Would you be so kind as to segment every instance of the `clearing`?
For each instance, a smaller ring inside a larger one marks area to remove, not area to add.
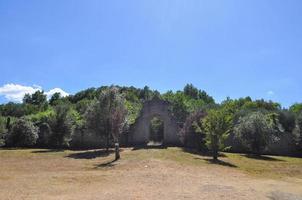
[[[224,153],[219,163],[213,163],[209,157],[187,152],[177,147],[162,149],[136,149],[128,148],[122,149],[121,155],[122,159],[116,162],[112,162],[113,154],[108,155],[102,150],[76,151],[67,150],[61,151],[42,149],[0,149],[0,200],[35,199],[39,200],[62,199],[83,199],[87,200],[104,199],[128,200],[139,199],[248,199],[271,199],[276,200],[280,199],[291,200],[302,199],[302,158],[295,158],[275,156],[265,156],[257,158],[239,154]]]

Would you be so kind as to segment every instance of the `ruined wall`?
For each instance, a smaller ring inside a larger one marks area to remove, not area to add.
[[[154,99],[144,103],[141,113],[134,126],[134,128],[131,134],[129,134],[129,139],[128,141],[132,144],[146,144],[149,142],[150,134],[150,122],[153,117],[158,117],[163,121],[164,125],[164,136],[163,143],[166,145],[181,145],[178,133],[178,127],[176,121],[172,117],[169,111],[169,103],[165,101],[158,99]]]

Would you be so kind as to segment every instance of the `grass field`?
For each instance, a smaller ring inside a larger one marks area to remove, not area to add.
[[[0,149],[0,199],[112,199],[293,199],[302,199],[302,159],[276,156],[268,156],[256,157],[240,154],[223,153],[219,162],[212,162],[210,157],[201,155],[186,151],[180,148],[152,149],[138,149],[124,148],[121,153],[122,159],[113,163],[114,156],[111,151],[109,155],[103,150],[75,151],[67,150],[61,151],[42,149]]]

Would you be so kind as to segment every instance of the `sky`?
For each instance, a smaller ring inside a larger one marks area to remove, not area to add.
[[[298,0],[206,0],[101,0],[42,0],[0,0],[0,103],[11,101],[20,101],[23,94],[43,89],[49,96],[59,90],[65,95],[72,94],[87,88],[114,84],[126,86],[144,87],[146,85],[161,92],[181,90],[187,82],[208,92],[218,103],[227,97],[236,98],[250,96],[254,99],[262,98],[279,102],[285,108],[296,102],[302,102],[302,1]]]

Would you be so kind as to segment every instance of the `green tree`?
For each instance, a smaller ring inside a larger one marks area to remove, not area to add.
[[[35,144],[38,138],[38,129],[31,121],[24,119],[26,118],[20,118],[22,119],[18,119],[13,125],[8,137],[8,142],[10,146],[22,147],[26,147],[31,146]]]
[[[302,103],[297,103],[293,104],[290,108],[290,111],[294,112],[296,115],[299,115],[300,112],[302,112]]]
[[[271,120],[268,115],[264,115],[263,113],[259,112],[253,112],[241,118],[240,119],[238,124],[237,124],[235,128],[235,132],[238,137],[251,151],[253,153],[257,155],[261,155],[262,151],[264,150],[275,131],[274,125],[271,122]]]
[[[194,99],[198,99],[199,95],[199,93],[198,89],[191,84],[187,84],[184,88],[183,90],[185,95],[186,95]]]
[[[0,147],[5,145],[5,136],[7,132],[7,129],[6,124],[7,120],[3,117],[0,115]]]
[[[23,99],[23,103],[28,104],[36,105],[38,106],[45,105],[47,102],[47,98],[45,94],[44,95],[44,91],[37,90],[36,92],[31,95],[29,94],[25,94],[24,98]]]
[[[38,133],[39,137],[37,141],[37,145],[41,147],[45,147],[50,145],[50,141],[49,141],[52,134],[52,131],[48,123],[44,122],[38,125],[39,129],[39,132]]]
[[[102,136],[106,138],[106,148],[108,152],[109,147],[110,137],[113,137],[115,143],[118,143],[119,134],[121,133],[121,128],[125,124],[126,118],[126,112],[125,101],[123,97],[119,92],[118,88],[112,87],[102,91],[100,95],[98,100],[94,100],[88,108],[85,114],[85,119],[87,128]]]
[[[301,152],[302,150],[302,111],[301,111],[296,120],[296,124],[298,132],[298,143],[297,141],[298,148]]]
[[[49,104],[53,106],[57,105],[60,100],[62,97],[61,98],[61,93],[57,92],[55,93],[51,96],[51,97],[49,101]]]
[[[71,110],[70,106],[67,104],[60,104],[55,107],[55,112],[53,116],[51,118],[49,124],[51,128],[52,133],[50,137],[50,141],[49,141],[52,146],[59,147],[68,147],[71,139],[71,137],[73,130],[73,122],[72,117],[70,112]]]
[[[224,148],[224,140],[226,139],[230,132],[233,124],[232,121],[232,117],[229,115],[225,114],[225,111],[221,109],[213,109],[208,111],[207,116],[201,121],[204,123],[202,123],[204,130],[206,134],[206,144],[213,154],[213,159],[216,160],[218,159],[218,151]]]

